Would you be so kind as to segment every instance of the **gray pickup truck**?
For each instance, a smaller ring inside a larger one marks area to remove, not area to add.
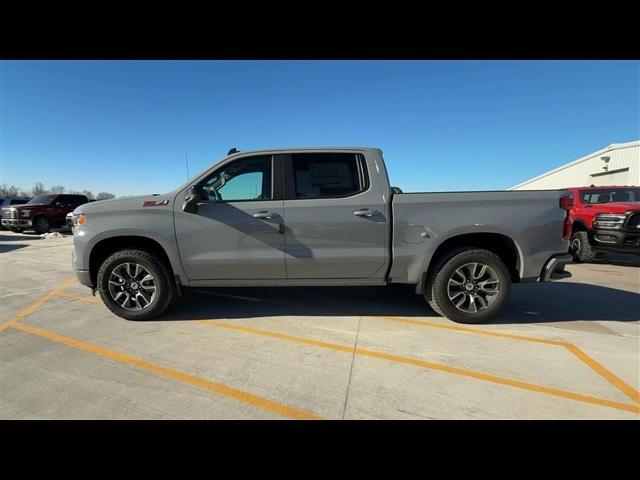
[[[265,286],[313,286],[414,284],[435,312],[457,322],[476,323],[496,315],[506,303],[513,282],[542,281],[570,276],[562,267],[572,259],[568,252],[567,210],[563,209],[563,191],[520,191],[424,193],[404,193],[390,185],[380,148],[304,148],[264,150],[240,153],[234,149],[219,162],[168,194],[124,198],[85,204],[74,210],[74,233],[73,268],[81,283],[98,291],[105,305],[115,314],[130,320],[147,320],[161,314],[184,287]]]

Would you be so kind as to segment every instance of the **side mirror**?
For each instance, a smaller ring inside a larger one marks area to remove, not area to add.
[[[191,213],[196,213],[197,209],[197,203],[203,201],[203,191],[201,185],[198,185],[191,187],[186,197],[182,208],[184,212]]]

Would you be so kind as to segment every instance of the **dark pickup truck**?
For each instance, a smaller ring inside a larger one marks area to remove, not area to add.
[[[25,204],[21,205],[17,205],[2,209],[2,226],[9,228],[12,232],[19,233],[31,228],[38,234],[42,234],[47,232],[52,228],[65,226],[66,215],[79,206],[88,202],[88,198],[84,195],[68,194],[43,194],[35,197]]]

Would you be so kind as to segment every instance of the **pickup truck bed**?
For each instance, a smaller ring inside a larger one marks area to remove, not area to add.
[[[393,261],[389,276],[391,282],[420,283],[420,277],[436,252],[445,248],[453,242],[447,240],[463,237],[469,240],[485,238],[484,246],[502,247],[503,252],[510,249],[515,255],[510,259],[517,275],[516,280],[532,281],[540,277],[545,264],[553,254],[567,251],[567,241],[561,236],[567,212],[559,208],[559,200],[565,192],[560,190],[540,190],[536,191],[492,191],[395,194],[392,199],[393,223]]]

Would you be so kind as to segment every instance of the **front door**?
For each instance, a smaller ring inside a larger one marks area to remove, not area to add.
[[[280,195],[275,194],[272,156],[253,156],[230,161],[219,167],[201,183],[205,194],[203,201],[197,205],[196,213],[183,212],[180,196],[176,201],[175,208],[176,235],[182,264],[189,280],[225,280],[286,279],[283,216],[283,202]]]

